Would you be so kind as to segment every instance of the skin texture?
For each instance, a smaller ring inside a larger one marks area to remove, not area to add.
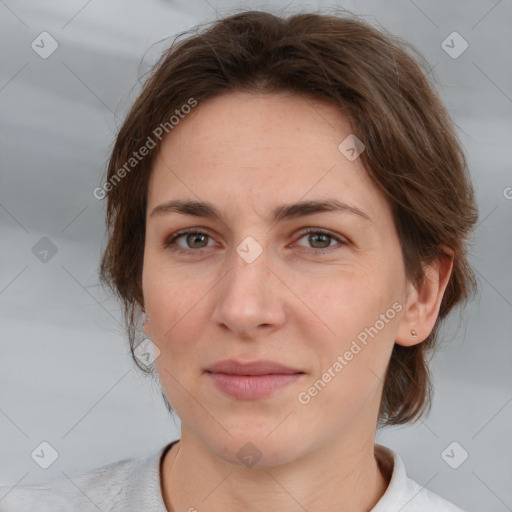
[[[162,472],[163,498],[169,510],[227,511],[246,510],[317,511],[331,509],[359,512],[370,510],[386,490],[389,476],[380,472],[374,453],[376,425],[385,372],[394,343],[410,345],[423,341],[432,330],[452,267],[449,258],[426,267],[428,279],[417,290],[406,279],[399,241],[388,202],[369,177],[359,158],[350,162],[337,147],[352,132],[349,122],[333,105],[287,93],[257,94],[230,92],[201,103],[167,136],[153,170],[149,185],[143,276],[144,309],[151,320],[143,328],[161,352],[156,362],[162,388],[182,422],[181,440],[164,457]],[[305,372],[298,381],[262,399],[246,400],[229,397],[216,388],[204,368],[227,357],[245,361],[270,359]],[[352,341],[398,302],[400,309],[308,404],[301,404],[296,397],[320,378],[350,348]],[[274,223],[269,214],[279,205],[333,197],[365,212],[370,220],[348,212],[324,212]],[[222,221],[171,213],[150,215],[155,206],[176,199],[212,202],[222,213]],[[248,236],[256,240],[263,252],[250,264],[235,251]],[[245,467],[236,454],[249,441],[262,455],[253,467]],[[208,237],[183,236],[168,248],[164,245],[171,235],[184,228],[200,228]],[[313,233],[302,233],[308,226],[326,230],[345,243]],[[183,254],[171,251],[172,247],[188,251]]]

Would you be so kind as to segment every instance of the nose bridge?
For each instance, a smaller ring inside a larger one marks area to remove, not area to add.
[[[263,324],[268,326],[279,322],[282,318],[282,311],[280,314],[280,301],[275,294],[276,290],[272,272],[268,268],[270,261],[270,251],[252,237],[247,237],[236,247],[229,259],[229,268],[220,290],[220,296],[216,305],[214,318],[217,323],[223,324],[238,334],[247,333]]]
[[[258,299],[263,292],[269,289],[268,279],[270,273],[268,269],[269,259],[269,248],[265,247],[263,241],[258,242],[254,237],[248,236],[235,248],[229,262],[230,267],[230,271],[227,277],[227,293],[234,293],[236,300],[241,300],[240,295],[254,299]]]

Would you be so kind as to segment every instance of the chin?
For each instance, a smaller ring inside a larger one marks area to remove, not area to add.
[[[217,439],[205,442],[215,454],[219,457],[230,463],[250,469],[268,468],[285,464],[293,461],[297,456],[297,448],[301,442],[299,438],[294,439],[289,436],[285,439],[276,432],[268,435],[271,429],[263,433],[250,428],[246,428],[236,432],[230,431],[232,437],[226,436],[222,443]]]

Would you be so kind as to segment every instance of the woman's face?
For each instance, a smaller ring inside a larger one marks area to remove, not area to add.
[[[143,295],[150,324],[144,328],[160,351],[156,364],[163,390],[182,422],[182,429],[219,456],[234,463],[247,453],[261,459],[257,465],[281,464],[342,439],[365,439],[374,433],[384,377],[397,331],[403,320],[409,286],[389,204],[370,179],[348,138],[340,151],[339,146],[351,133],[350,124],[334,106],[291,94],[256,95],[238,92],[223,94],[200,104],[174,128],[164,143],[153,170],[149,186],[143,274]],[[258,372],[228,366],[209,373],[213,365],[229,359],[241,363],[271,361],[289,368],[282,370],[263,365]],[[294,203],[337,201],[342,209],[290,208]],[[218,219],[206,208],[172,208],[172,201],[206,203],[218,214]],[[186,228],[192,232],[170,241],[173,235]]]

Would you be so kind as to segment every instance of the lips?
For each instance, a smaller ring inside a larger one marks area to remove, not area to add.
[[[204,370],[206,374],[223,394],[241,400],[247,400],[262,399],[270,396],[274,393],[303,379],[305,372],[273,361],[263,360],[247,363],[231,359],[218,362]]]
[[[281,375],[300,374],[305,372],[298,369],[295,369],[273,361],[267,360],[262,360],[253,362],[245,363],[232,359],[221,361],[207,368],[206,372],[213,373],[219,373],[231,375],[256,376],[277,374]]]

